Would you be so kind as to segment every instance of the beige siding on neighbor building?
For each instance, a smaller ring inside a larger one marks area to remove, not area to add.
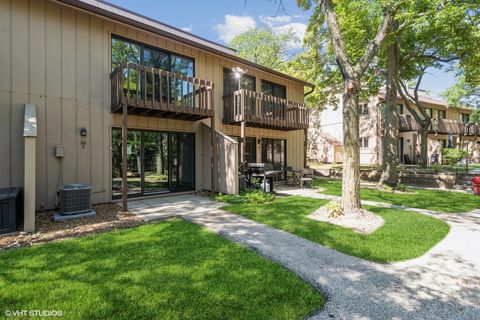
[[[217,129],[229,134],[239,129],[222,125],[222,114],[223,68],[240,65],[235,62],[168,39],[47,0],[0,0],[0,93],[0,146],[2,153],[0,160],[0,187],[24,185],[23,169],[24,157],[22,133],[24,105],[28,103],[37,105],[38,130],[36,162],[37,166],[37,208],[52,208],[56,200],[56,190],[60,185],[77,182],[92,184],[94,193],[93,202],[106,202],[111,200],[111,127],[120,125],[120,116],[110,114],[110,34],[116,34],[195,58],[195,77],[215,82],[215,104]],[[197,189],[203,188],[200,167],[202,138],[199,123],[133,116],[129,116],[129,126],[133,128],[146,128],[160,130],[189,131],[197,133]],[[288,138],[288,162],[297,167],[303,166],[303,131],[289,132],[248,128],[247,134],[253,131],[257,137]],[[241,65],[257,78],[257,90],[260,91],[260,78],[287,85],[287,99],[303,103],[303,86],[299,83]],[[65,146],[65,157],[60,160],[53,155],[56,145]],[[87,130],[87,145],[82,149],[79,131],[84,126]]]

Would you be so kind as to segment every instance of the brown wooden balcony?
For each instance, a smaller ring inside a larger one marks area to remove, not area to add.
[[[243,120],[250,127],[268,128],[287,131],[294,130],[307,129],[309,124],[309,111],[303,103],[298,103],[252,91],[241,89],[228,96],[224,97],[224,107],[223,122],[226,124],[240,124]]]
[[[429,129],[430,133],[446,134],[450,133],[453,134],[470,135],[471,136],[480,135],[480,128],[475,124],[465,124],[460,121],[456,120],[446,119],[433,119]],[[411,115],[399,115],[399,132],[418,131],[419,129],[419,125]]]
[[[122,105],[128,106],[128,114],[132,114],[184,120],[195,121],[214,116],[214,83],[212,82],[138,64],[125,62],[118,66],[111,74],[111,109],[112,113],[122,112]]]
[[[399,121],[399,131],[401,132],[418,131],[419,129],[419,125],[411,115],[408,115],[400,114],[398,119]]]

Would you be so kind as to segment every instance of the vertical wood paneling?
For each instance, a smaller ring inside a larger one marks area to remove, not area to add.
[[[46,207],[52,207],[55,203],[56,196],[55,192],[60,187],[61,181],[62,160],[55,158],[55,146],[62,146],[62,115],[61,108],[62,69],[61,65],[62,57],[62,50],[61,41],[62,33],[61,29],[62,25],[61,8],[57,5],[47,0],[46,4],[47,8],[46,35],[46,66],[47,74],[46,76],[47,114],[45,126],[46,130],[46,138],[47,142],[45,152],[47,156],[47,168],[44,179],[46,180]]]
[[[76,57],[75,61],[76,65],[76,105],[77,119],[75,136],[76,140],[77,166],[76,167],[77,173],[76,180],[81,183],[91,184],[90,177],[90,170],[91,164],[90,160],[91,144],[90,100],[90,29],[89,16],[85,14],[76,12]],[[79,133],[80,128],[86,128],[87,132],[87,137],[81,137]],[[85,146],[80,145],[82,140],[86,140]]]
[[[0,157],[0,172],[4,172],[0,176],[0,187],[9,187],[11,183],[10,179],[11,165],[10,149],[11,135],[11,82],[12,78],[11,73],[11,31],[10,27],[11,23],[11,0],[0,0],[0,86],[0,150],[3,150],[2,157]]]
[[[11,31],[12,37],[11,47],[12,53],[11,57],[12,71],[12,94],[11,113],[10,162],[11,163],[10,178],[11,184],[19,186],[23,185],[23,158],[24,153],[23,146],[23,130],[24,104],[30,101],[29,93],[29,60],[28,56],[29,52],[29,48],[28,35],[29,37],[28,1],[24,0],[12,1],[11,19],[12,23]]]
[[[75,32],[76,16],[74,11],[70,8],[62,7],[62,64],[62,118],[62,144],[65,149],[65,156],[62,161],[62,184],[77,183],[77,151],[76,104],[75,100],[76,96],[76,36]]]
[[[37,105],[37,123],[46,123],[47,115],[47,110],[45,102],[46,72],[46,54],[45,31],[46,22],[45,17],[45,2],[42,0],[38,1],[29,1],[29,46],[30,50],[29,55],[29,75],[30,103]],[[47,127],[44,125],[39,127],[37,131],[38,135],[36,141],[37,148],[36,157],[38,172],[47,171],[47,153],[45,152],[47,143],[46,138],[46,133]],[[37,193],[36,198],[37,203],[40,203],[40,207],[45,208],[46,200],[47,179],[43,177],[48,173],[46,172],[37,175],[36,184]]]

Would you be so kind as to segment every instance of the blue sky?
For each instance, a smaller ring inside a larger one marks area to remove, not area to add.
[[[234,36],[255,26],[267,25],[279,32],[286,29],[293,29],[301,37],[304,33],[309,14],[299,9],[295,4],[295,0],[284,0],[284,11],[279,12],[274,0],[178,0],[172,1],[160,0],[106,0],[112,3],[149,17],[182,29],[204,38],[225,44]],[[453,75],[439,70],[430,70],[424,78],[422,87],[430,92],[432,96],[438,97],[441,92],[454,84]]]

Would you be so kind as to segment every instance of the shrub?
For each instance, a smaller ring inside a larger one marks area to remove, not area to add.
[[[441,171],[442,167],[440,164],[436,164],[432,165],[432,171],[435,173],[437,173]]]
[[[403,184],[402,184],[398,184],[396,188],[396,190],[403,192],[411,191],[407,188],[407,186]]]
[[[326,205],[329,215],[328,218],[339,218],[339,217],[344,215],[341,203],[342,202],[335,200],[331,201]]]
[[[275,195],[270,193],[265,193],[259,190],[248,189],[238,195],[217,194],[211,197],[214,200],[231,204],[262,204],[270,202],[275,200]]]
[[[467,151],[461,149],[449,148],[444,148],[442,152],[443,165],[444,164],[449,165],[453,165],[458,163],[461,160],[466,157],[467,157],[468,153]]]

